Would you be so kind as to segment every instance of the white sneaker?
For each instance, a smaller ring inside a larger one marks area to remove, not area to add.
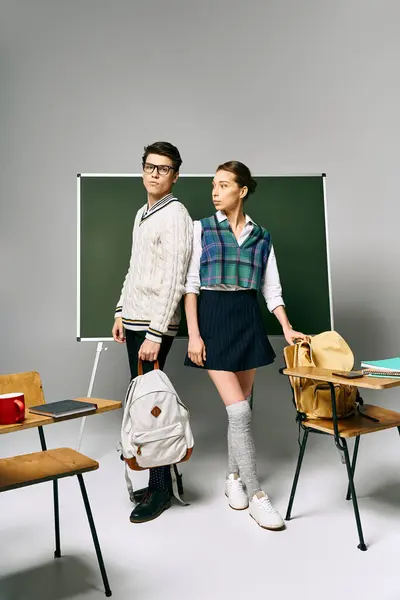
[[[276,530],[280,530],[285,528],[284,522],[281,516],[278,512],[272,505],[267,495],[261,491],[254,495],[250,502],[249,514],[257,522],[259,526],[265,529]]]
[[[225,494],[228,498],[230,507],[235,510],[243,510],[248,508],[249,504],[248,497],[243,487],[243,484],[240,478],[237,474],[230,474],[226,480],[225,485]]]

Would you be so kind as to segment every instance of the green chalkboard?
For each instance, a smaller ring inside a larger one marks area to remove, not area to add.
[[[257,190],[245,206],[252,218],[270,231],[277,258],[285,302],[290,320],[295,328],[311,334],[332,328],[331,315],[324,193],[324,176],[259,176]],[[146,203],[146,195],[140,175],[78,175],[78,318],[77,337],[81,340],[90,339],[105,340],[110,338],[114,311],[129,263],[133,222],[138,209]],[[174,188],[173,192],[188,209],[194,220],[213,214],[214,210],[211,200],[211,188],[212,176],[181,176]],[[275,317],[268,312],[261,296],[260,303],[268,333],[272,335],[281,335],[281,328]],[[183,316],[179,336],[187,336],[186,322]]]

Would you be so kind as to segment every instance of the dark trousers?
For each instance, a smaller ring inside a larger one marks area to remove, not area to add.
[[[132,379],[138,376],[138,353],[141,346],[145,339],[146,331],[134,331],[126,329],[125,332],[129,363]],[[171,483],[170,466],[150,468],[149,487],[167,490],[171,488]],[[174,337],[163,335],[158,358],[160,369],[163,369],[174,339]],[[149,361],[143,361],[143,374],[154,369],[154,363]]]
[[[134,331],[126,329],[125,332],[130,370],[132,379],[138,376],[138,353],[141,346],[145,339],[146,331]],[[166,359],[171,348],[174,338],[171,336],[164,335],[162,339],[161,345],[158,357],[160,367],[163,371],[165,365]],[[143,361],[143,372],[146,373],[154,369],[154,363],[149,361]]]

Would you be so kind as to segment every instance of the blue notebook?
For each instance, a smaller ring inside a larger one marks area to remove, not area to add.
[[[361,363],[361,367],[367,369],[375,369],[379,371],[398,371],[400,374],[400,357],[395,357],[387,359],[374,361],[364,361]]]

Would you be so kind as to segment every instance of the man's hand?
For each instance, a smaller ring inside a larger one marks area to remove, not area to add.
[[[113,340],[119,343],[124,343],[125,341],[125,334],[121,316],[115,319],[114,325],[112,331]]]
[[[141,346],[139,350],[138,357],[140,360],[153,362],[157,360],[161,344],[147,339],[145,339]]]

